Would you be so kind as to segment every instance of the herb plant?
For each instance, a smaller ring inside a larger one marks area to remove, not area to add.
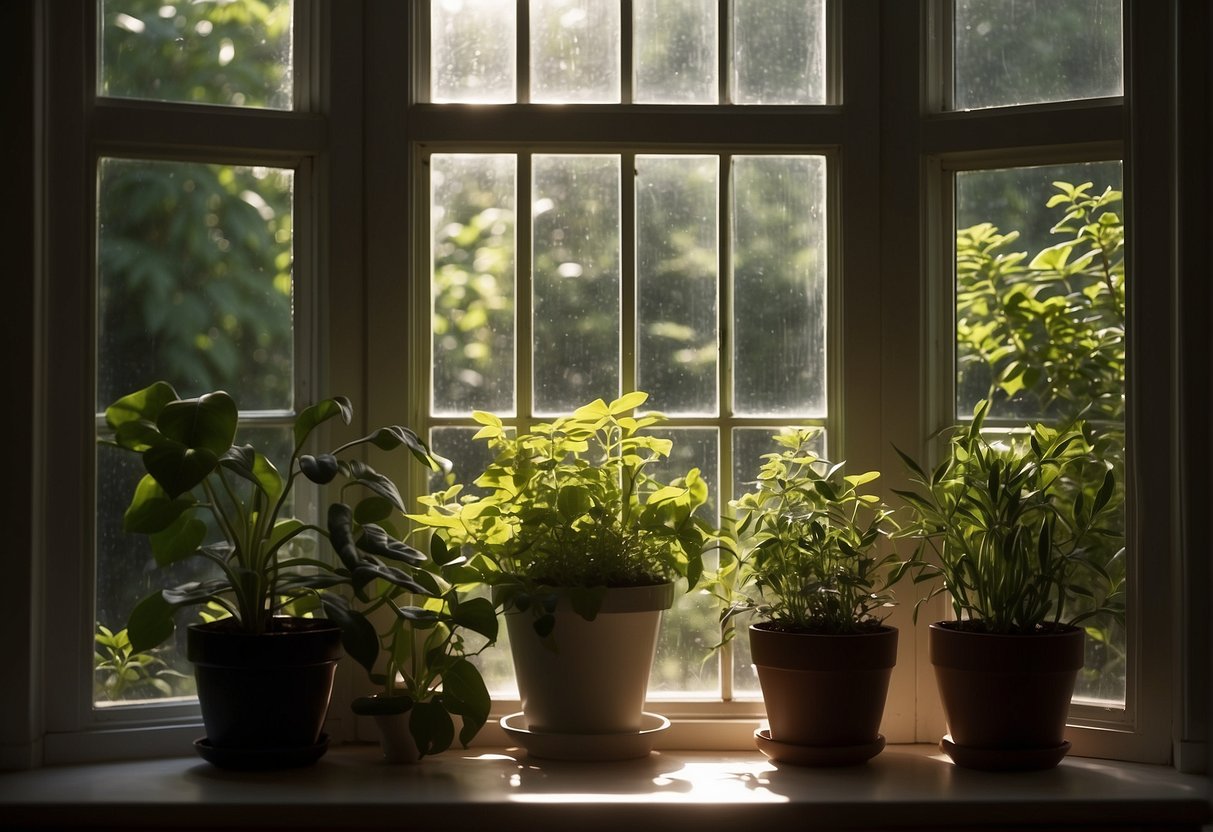
[[[98,623],[94,639],[94,697],[114,701],[185,695],[193,692],[193,679],[175,670],[154,651],[134,651],[125,628],[115,632]]]
[[[914,519],[901,532],[920,541],[912,559],[905,564],[916,582],[942,578],[919,603],[947,591],[957,619],[965,629],[1002,634],[1034,633],[1067,624],[1076,625],[1097,615],[1123,616],[1123,587],[1112,580],[1099,555],[1101,541],[1120,539],[1120,530],[1103,524],[1115,516],[1115,477],[1110,466],[1094,458],[1081,421],[1064,430],[1036,424],[1025,439],[991,442],[981,432],[990,404],[986,400],[978,404],[971,424],[958,428],[950,438],[948,455],[930,474],[900,450],[917,490],[897,492],[911,507]],[[1102,470],[1101,482],[1092,500],[1086,479],[1091,470]]]
[[[173,634],[175,611],[186,606],[216,605],[228,614],[233,626],[252,635],[268,631],[275,613],[311,611],[321,606],[342,629],[347,651],[365,656],[366,622],[344,597],[328,590],[347,585],[359,596],[376,580],[424,595],[430,592],[414,577],[425,556],[390,533],[392,515],[405,509],[394,482],[362,461],[338,456],[362,445],[388,450],[404,447],[429,468],[440,464],[411,430],[394,424],[317,456],[303,452],[316,427],[338,416],[348,425],[353,417],[350,402],[343,397],[330,398],[300,411],[293,425],[293,447],[285,476],[252,444],[234,444],[238,423],[238,406],[226,392],[213,392],[194,399],[181,399],[168,383],[159,382],[115,401],[104,413],[113,438],[103,442],[140,455],[148,473],[139,482],[123,519],[124,531],[148,535],[156,563],[163,567],[188,558],[200,558],[211,564],[217,576],[152,593],[134,607],[127,626],[133,651],[147,651]],[[329,530],[287,515],[293,487],[300,476],[322,486],[341,479],[340,495],[362,493],[354,509],[339,501],[329,509]],[[340,561],[335,564],[307,555],[303,544],[306,534],[330,535]],[[223,540],[208,543],[214,537],[207,519]]]
[[[599,399],[549,423],[536,424],[527,431],[512,431],[495,415],[478,411],[472,414],[481,427],[475,438],[487,442],[495,458],[474,482],[484,496],[465,494],[459,484],[422,499],[427,511],[411,518],[441,533],[452,547],[466,546],[473,555],[470,562],[508,607],[535,610],[537,631],[546,636],[554,625],[555,589],[565,590],[578,613],[588,620],[596,616],[605,588],[650,585],[685,577],[689,589],[697,584],[703,572],[702,551],[712,532],[695,511],[707,501],[707,486],[696,468],[666,483],[652,471],[671,452],[672,441],[644,432],[662,422],[660,415],[629,416],[648,397],[636,391],[609,403]]]
[[[782,450],[764,455],[754,490],[731,502],[736,518],[731,543],[736,552],[726,556],[718,577],[718,591],[728,606],[723,616],[724,624],[740,613],[753,612],[779,630],[825,634],[845,634],[869,631],[880,626],[880,610],[892,604],[895,555],[878,551],[892,530],[890,512],[875,495],[859,493],[859,488],[879,477],[877,471],[845,477],[842,463],[831,464],[813,451],[819,431],[801,428],[785,430],[774,438]]]

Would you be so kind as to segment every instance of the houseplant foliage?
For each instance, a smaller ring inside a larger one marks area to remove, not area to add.
[[[317,456],[304,451],[313,430],[334,418],[350,423],[353,409],[343,396],[325,400],[302,410],[293,422],[293,445],[285,475],[251,444],[235,444],[239,411],[233,399],[223,391],[183,400],[168,383],[160,382],[121,398],[105,410],[112,437],[106,443],[140,455],[147,473],[138,484],[122,521],[125,532],[147,535],[157,564],[164,567],[192,557],[207,561],[216,576],[152,593],[133,608],[127,626],[132,651],[141,652],[159,645],[174,632],[174,615],[180,608],[204,606],[221,611],[222,618],[189,628],[189,648],[209,739],[215,749],[267,746],[290,749],[317,745],[341,641],[360,662],[378,649],[375,633],[361,613],[334,589],[346,586],[362,598],[370,584],[380,581],[424,596],[433,590],[417,580],[424,555],[392,534],[390,517],[405,508],[394,482],[359,459],[341,456],[365,444],[389,451],[404,447],[429,468],[440,465],[410,429],[391,425]],[[300,476],[320,486],[340,482],[340,500],[330,506],[327,530],[289,515],[293,488]],[[330,536],[339,562],[319,559],[307,536]],[[298,618],[322,607],[332,621]],[[343,501],[349,495],[362,498],[352,508]]]
[[[892,603],[891,586],[896,577],[896,556],[885,548],[892,525],[889,509],[874,495],[859,490],[879,477],[877,471],[845,476],[843,463],[832,464],[816,454],[817,429],[786,429],[774,437],[779,450],[764,455],[754,489],[731,503],[736,518],[718,578],[719,595],[727,605],[722,617],[726,639],[732,635],[731,620],[738,615],[755,612],[760,620],[749,628],[751,650],[766,703],[770,731],[755,734],[761,751],[779,761],[819,765],[859,763],[880,752],[885,742],[878,733],[891,672],[896,660],[897,630],[882,625],[881,610]]]
[[[1123,616],[1123,583],[1112,579],[1102,562],[1101,547],[1107,539],[1120,540],[1120,530],[1105,523],[1115,515],[1115,478],[1110,465],[1095,457],[1079,422],[1063,430],[1037,424],[1024,436],[994,442],[981,433],[990,404],[980,402],[970,423],[955,430],[943,461],[930,473],[902,453],[917,489],[897,492],[909,503],[913,517],[903,532],[919,540],[914,555],[905,565],[917,582],[932,581],[925,599],[948,592],[955,620],[931,625],[929,642],[950,733],[942,745],[958,764],[987,768],[1044,768],[1057,764],[1069,748],[1063,737],[1066,714],[1084,651],[1084,633],[1078,624],[1097,616]]]
[[[468,578],[464,557],[448,551],[441,537],[433,535],[426,575],[420,579],[432,590],[419,606],[411,603],[413,596],[390,582],[378,582],[378,590],[361,609],[372,621],[379,610],[386,614],[386,622],[375,635],[379,643],[378,658],[383,664],[379,671],[374,653],[359,658],[380,692],[354,700],[354,713],[375,718],[380,728],[385,757],[391,762],[407,762],[448,749],[455,739],[454,714],[461,718],[459,741],[465,748],[486,722],[492,704],[479,670],[470,659],[497,641],[498,617],[493,603],[484,597],[469,597],[459,589],[459,581]]]
[[[707,485],[694,468],[671,480],[658,479],[653,469],[668,456],[673,443],[647,431],[662,423],[659,414],[636,416],[631,413],[648,399],[645,393],[633,392],[612,401],[596,400],[560,418],[520,431],[511,430],[495,415],[477,411],[478,439],[487,442],[494,458],[474,482],[480,494],[465,494],[459,484],[423,499],[426,511],[411,518],[440,534],[453,551],[466,551],[469,566],[489,588],[504,610],[525,715],[529,729],[578,735],[638,732],[643,720],[643,705],[662,612],[673,603],[675,581],[684,579],[689,590],[703,574],[702,551],[713,533],[695,511],[707,501]]]

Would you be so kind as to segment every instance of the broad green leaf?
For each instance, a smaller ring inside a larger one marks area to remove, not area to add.
[[[167,438],[181,444],[187,448],[207,451],[216,458],[225,453],[233,444],[238,422],[238,409],[232,398],[225,392],[219,391],[206,394],[196,399],[173,401],[163,407],[156,422],[158,429]]]
[[[343,646],[346,653],[369,672],[373,670],[380,648],[378,634],[368,620],[360,613],[351,609],[343,598],[325,592],[321,597],[327,617],[341,629]]]
[[[301,447],[313,430],[319,425],[335,417],[340,416],[345,425],[351,423],[353,411],[349,399],[343,396],[338,396],[320,402],[306,408],[296,417],[293,432],[296,448]]]
[[[193,497],[188,495],[171,498],[155,479],[150,474],[142,477],[137,485],[131,502],[123,515],[123,531],[129,533],[154,534],[166,530],[196,503]]]
[[[283,480],[276,467],[250,444],[239,446],[233,446],[219,458],[219,462],[221,466],[254,484],[266,497],[271,504],[282,494]]]
[[[143,452],[144,466],[150,475],[155,478],[170,498],[176,498],[190,491],[203,482],[218,465],[219,456],[207,448],[191,448],[174,440],[167,440]]]
[[[154,424],[165,406],[179,398],[173,387],[166,382],[158,381],[148,387],[122,397],[105,409],[106,424],[115,431],[122,425],[130,422],[145,421]]]
[[[158,566],[164,567],[194,555],[205,540],[207,533],[206,523],[194,516],[192,512],[182,513],[169,527],[150,535],[149,540],[154,558]]]
[[[171,637],[175,628],[173,618],[176,608],[164,599],[163,595],[159,590],[139,601],[132,611],[127,624],[127,632],[133,652],[146,652],[160,645]]]
[[[461,745],[466,747],[484,725],[491,709],[491,698],[479,671],[470,661],[460,658],[443,671],[443,691],[457,702],[447,704],[463,718],[463,726],[459,737]]]
[[[644,403],[649,397],[647,393],[639,391],[627,393],[610,403],[608,410],[610,414],[617,415],[634,409]]]
[[[416,702],[410,712],[409,727],[419,753],[423,756],[440,753],[449,748],[454,740],[454,727],[453,722],[444,705],[437,701]]]
[[[451,604],[451,616],[454,624],[480,634],[491,642],[495,642],[498,634],[498,620],[495,607],[487,598],[471,598]]]

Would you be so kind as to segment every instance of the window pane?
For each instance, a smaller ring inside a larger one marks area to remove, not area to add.
[[[826,49],[825,0],[736,0],[733,4],[733,77],[732,102],[739,104],[826,104],[825,63]]]
[[[957,110],[1121,95],[1123,90],[1122,53],[1122,5],[1120,0],[1051,0],[1047,3],[998,0],[956,0],[954,26],[954,97]]]
[[[635,0],[633,7],[633,46],[635,66],[635,100],[640,103],[677,104],[717,102],[717,0]]]
[[[161,0],[100,0],[101,56],[98,80],[100,95],[179,102],[285,109],[292,109],[293,77],[292,50],[292,0],[263,0],[259,2],[165,2]]]
[[[957,269],[957,417],[970,416],[977,401],[989,398],[994,417],[1066,419],[1085,411],[1085,418],[1122,420],[1124,415],[1125,285],[1120,162],[1111,161],[957,173],[956,177]]]
[[[733,160],[734,412],[751,416],[788,415],[823,417],[826,409],[825,340],[826,331],[825,162],[822,156],[739,156]]]
[[[1123,498],[1125,447],[1124,420],[1126,287],[1120,162],[1113,161],[958,173],[956,177],[957,335],[957,418],[969,417],[979,399],[990,399],[992,416],[1006,419],[1060,423],[1083,417],[1101,462],[1113,466],[1119,494]],[[1115,706],[1125,700],[1127,646],[1123,627],[1098,617],[1087,622],[1086,661],[1074,696]],[[1126,580],[1123,510],[1105,524],[1114,533],[1100,540],[1095,555],[1117,583]],[[1089,506],[1102,479],[1102,470],[1086,478],[1094,484],[1084,501]],[[1067,614],[1078,614],[1084,601],[1078,598]],[[1062,498],[1061,505],[1073,505],[1074,499]]]
[[[97,411],[121,396],[161,378],[170,382],[183,397],[225,388],[245,410],[293,408],[292,261],[292,170],[138,160],[102,159],[99,174],[99,352],[97,376]]]
[[[431,97],[434,102],[512,103],[516,100],[516,3],[512,0],[431,0]]]
[[[431,188],[433,341],[432,378],[432,409],[436,414],[465,415],[475,408],[502,414],[514,413],[515,156],[511,155],[434,154],[430,161]]]
[[[718,346],[717,263],[717,186],[718,156],[640,156],[636,157],[636,267],[637,291],[638,387],[650,394],[649,407],[666,413],[712,415],[717,412],[717,354]]]
[[[619,394],[620,348],[620,161],[618,156],[536,155],[533,159],[533,248],[534,410],[541,415],[559,414],[600,396],[608,400]]]
[[[214,578],[215,567],[200,558],[190,558],[165,568],[156,566],[147,536],[123,533],[121,519],[139,480],[146,472],[138,455],[103,445],[97,451],[97,541],[95,619],[99,629],[103,627],[116,635],[125,628],[128,616],[137,602],[154,591],[196,580]],[[94,665],[94,701],[99,706],[194,695],[193,672],[185,657],[186,626],[202,620],[193,609],[178,614],[176,633],[167,643],[145,655],[119,650],[112,652],[103,644],[97,644]],[[292,433],[289,427],[241,427],[236,441],[256,444],[282,472],[292,450]],[[215,543],[222,539],[220,533],[206,513],[196,515],[211,524],[208,540]]]
[[[620,101],[620,7],[617,0],[530,0],[530,98],[536,103],[610,103]]]
[[[719,689],[719,660],[712,648],[719,640],[719,609],[714,599],[705,592],[678,595],[672,609],[663,615],[655,659],[649,685],[649,695],[667,693],[717,694]],[[658,478],[668,480],[684,475],[692,468],[698,468],[709,487],[709,503],[700,509],[700,515],[714,526],[718,521],[718,431],[713,428],[663,428],[651,432],[674,442],[670,457],[650,471]],[[716,568],[716,554],[710,553],[705,567],[710,570]]]
[[[776,428],[741,428],[732,430],[733,452],[733,500],[755,488],[763,455],[780,450],[772,438],[780,431]],[[749,615],[736,618],[737,634],[731,643],[733,648],[734,695],[740,698],[758,698],[762,695],[752,657],[747,629],[753,621]],[[814,446],[815,452],[824,456],[827,445],[826,432],[822,429]]]

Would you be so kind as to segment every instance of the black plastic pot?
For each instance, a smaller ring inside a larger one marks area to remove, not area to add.
[[[255,635],[236,630],[229,620],[189,626],[186,657],[194,664],[197,691],[210,748],[229,751],[284,752],[268,759],[293,759],[291,751],[317,750],[332,690],[335,667],[342,654],[340,629],[330,621],[321,619],[275,618],[268,633]]]

